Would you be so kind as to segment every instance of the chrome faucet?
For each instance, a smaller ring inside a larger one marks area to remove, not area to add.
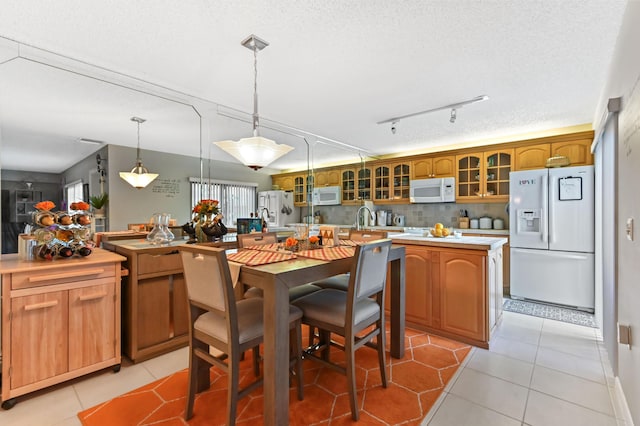
[[[372,221],[375,220],[373,214],[369,208],[363,205],[357,210],[356,217],[356,230],[361,230],[360,223],[360,212],[364,209],[366,209],[369,213],[369,215]]]

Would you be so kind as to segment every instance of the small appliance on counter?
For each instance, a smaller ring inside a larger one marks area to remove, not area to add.
[[[405,225],[405,216],[403,215],[394,215],[393,218],[393,225],[396,226],[404,227]]]
[[[484,216],[486,217],[481,217],[479,220],[479,228],[482,229],[492,229],[492,225],[493,221],[491,217],[488,217]]]

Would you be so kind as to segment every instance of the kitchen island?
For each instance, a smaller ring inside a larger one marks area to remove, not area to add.
[[[503,260],[502,246],[508,241],[503,237],[450,237],[444,238],[426,237],[414,234],[389,234],[394,244],[403,244],[406,249],[406,321],[408,326],[484,348],[488,348],[492,331],[501,319],[503,298],[502,264]]]

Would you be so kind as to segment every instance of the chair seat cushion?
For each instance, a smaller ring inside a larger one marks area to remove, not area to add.
[[[334,289],[338,290],[347,291],[349,284],[350,274],[343,274],[321,280],[313,282],[312,284],[323,289]]]
[[[263,299],[259,298],[242,299],[237,302],[238,327],[240,344],[244,343],[264,335],[263,316]],[[226,321],[224,317],[214,312],[206,312],[195,320],[194,328],[215,338],[227,343],[227,332]],[[297,307],[290,305],[289,320],[291,322],[298,320],[302,317],[302,311]]]
[[[347,292],[341,290],[331,289],[323,289],[294,301],[293,304],[298,307],[303,311],[303,321],[308,319],[327,323],[339,327],[345,327]],[[356,311],[354,321],[356,326],[371,317],[378,318],[380,314],[380,308],[374,299],[366,298],[356,303]]]

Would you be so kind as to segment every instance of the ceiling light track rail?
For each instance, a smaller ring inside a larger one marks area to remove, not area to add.
[[[488,100],[489,96],[485,95],[481,95],[471,99],[442,106],[426,110],[404,115],[391,118],[381,121],[377,122],[377,124],[381,124],[392,123],[394,124],[403,119],[409,118],[442,110],[450,109],[454,110],[463,107],[463,106],[471,104]],[[452,114],[453,117],[456,114]]]

